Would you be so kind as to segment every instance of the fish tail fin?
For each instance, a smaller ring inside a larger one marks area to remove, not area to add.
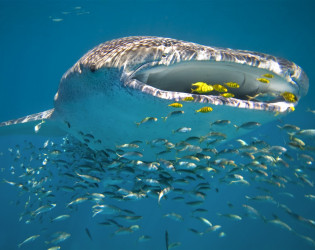
[[[51,109],[42,112],[26,116],[21,118],[0,123],[0,136],[11,135],[16,135],[20,134],[25,135],[39,135],[43,136],[47,135],[62,136],[66,134],[66,127],[70,125],[65,122],[63,130],[62,126],[63,124],[57,121],[52,118],[54,114],[55,109]]]
[[[134,123],[138,126],[136,127],[139,127],[141,123],[137,122]]]
[[[167,116],[165,117],[161,117],[165,123],[165,121],[166,121],[168,117]]]
[[[237,131],[238,131],[240,127],[234,124],[233,126],[235,127]]]

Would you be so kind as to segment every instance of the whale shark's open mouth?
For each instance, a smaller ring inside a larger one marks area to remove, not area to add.
[[[211,102],[215,104],[224,104],[234,106],[243,106],[238,103],[245,102],[247,107],[255,109],[263,109],[277,111],[285,111],[293,107],[300,97],[301,90],[299,85],[291,78],[285,78],[265,69],[236,63],[228,62],[198,61],[186,61],[167,66],[163,65],[152,65],[152,63],[141,67],[132,75],[132,79],[135,79],[147,86],[143,90],[159,97],[167,99],[172,95],[175,99],[179,97],[187,97],[187,94],[196,97],[198,102]],[[192,84],[198,82],[203,82],[212,85],[218,85],[222,86],[227,90],[223,91],[214,90],[206,94],[194,92]],[[290,100],[286,99],[283,93],[289,93],[294,96],[294,100]],[[227,83],[236,83],[237,87],[229,87]],[[229,94],[225,98],[224,92]]]
[[[211,85],[221,85],[226,87],[228,93],[233,94],[235,99],[244,100],[250,100],[271,103],[285,101],[285,98],[281,94],[285,92],[291,93],[297,97],[299,96],[299,86],[294,82],[289,82],[281,77],[269,71],[240,64],[219,62],[192,61],[194,62],[185,62],[174,64],[170,66],[159,66],[148,69],[140,70],[134,74],[133,78],[153,87],[161,90],[185,93],[192,93],[192,84],[196,82],[204,82]],[[205,95],[220,96],[222,92],[214,90]],[[230,82],[237,83],[238,87],[231,87],[224,85]]]

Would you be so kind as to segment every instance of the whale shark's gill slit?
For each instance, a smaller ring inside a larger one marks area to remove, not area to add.
[[[192,93],[192,84],[196,82],[204,82],[211,85],[218,84],[225,86],[225,83],[232,82],[238,83],[240,87],[238,88],[228,88],[228,92],[233,94],[237,99],[244,100],[249,100],[269,103],[283,101],[281,93],[288,92],[298,95],[298,90],[295,85],[290,84],[284,79],[266,70],[235,63],[200,61],[195,61],[193,62],[184,62],[173,64],[168,66],[162,65],[152,68],[144,67],[135,73],[132,77],[146,84],[158,89],[168,91],[186,93]],[[274,77],[268,79],[269,83],[264,83],[258,80],[264,75],[270,74]],[[216,96],[221,94],[220,92],[212,91],[208,94]]]

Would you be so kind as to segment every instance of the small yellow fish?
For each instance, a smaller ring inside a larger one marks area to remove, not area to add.
[[[195,99],[192,97],[186,97],[182,100],[185,101],[193,101]]]
[[[262,76],[262,77],[273,78],[275,76],[273,75],[268,73],[263,75]]]
[[[297,100],[296,96],[292,93],[288,92],[285,92],[280,94],[287,102],[296,102]]]
[[[184,106],[180,103],[173,103],[169,105],[168,106],[176,108],[180,108]]]
[[[214,110],[210,107],[202,107],[201,109],[197,110],[196,111],[196,112],[207,113],[212,111]]]
[[[193,83],[192,86],[196,86],[199,87],[203,86],[208,85],[207,83],[203,82],[195,82],[197,83]]]
[[[233,93],[223,93],[219,95],[222,96],[226,98],[231,98],[235,96]]]
[[[215,84],[214,86],[213,84],[213,87],[216,91],[221,92],[227,92],[228,91],[227,88],[226,88],[223,86],[219,84]]]
[[[191,89],[192,93],[195,92],[199,93],[200,94],[211,92],[213,89],[213,87],[212,86],[207,84],[203,82],[197,82],[191,85],[193,86],[197,86],[197,88],[195,89]]]
[[[262,83],[266,83],[266,84],[270,83],[270,80],[263,78],[256,78],[256,80],[262,82]]]
[[[231,88],[239,88],[240,86],[238,83],[234,82],[228,82],[223,84],[225,84],[225,85]]]

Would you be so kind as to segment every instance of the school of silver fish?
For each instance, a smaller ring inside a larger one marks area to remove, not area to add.
[[[215,222],[221,218],[236,224],[251,218],[264,223],[276,226],[305,241],[315,248],[315,218],[307,218],[292,209],[282,201],[281,196],[296,198],[289,190],[296,186],[311,190],[314,186],[313,174],[315,169],[313,164],[315,151],[315,128],[302,129],[295,125],[278,123],[277,128],[285,142],[278,145],[271,145],[262,137],[254,137],[243,139],[230,140],[225,134],[220,132],[220,126],[229,126],[231,130],[246,129],[254,129],[260,126],[258,122],[251,121],[233,125],[229,120],[218,120],[209,125],[209,133],[200,137],[189,137],[191,129],[183,126],[169,129],[174,135],[174,142],[159,137],[151,141],[134,141],[97,151],[88,148],[88,142],[97,140],[93,135],[80,132],[86,143],[82,143],[71,137],[64,137],[61,144],[48,139],[39,149],[29,142],[8,149],[14,160],[10,169],[12,178],[4,178],[3,182],[17,188],[20,197],[25,197],[23,204],[21,198],[17,201],[23,208],[18,221],[28,224],[38,221],[44,224],[67,222],[83,203],[88,203],[91,210],[91,217],[98,225],[109,227],[112,236],[134,234],[138,244],[149,241],[155,236],[148,235],[143,216],[125,208],[124,203],[146,199],[156,200],[155,204],[161,207],[175,202],[190,209],[189,215],[173,210],[168,211],[161,216],[163,220],[171,220],[180,223],[192,219],[199,223],[199,227],[188,227],[187,231],[206,238],[208,234],[216,234],[220,238],[227,237],[223,226]],[[203,203],[212,199],[225,186],[241,186],[252,191],[237,199],[243,202],[241,208],[228,203],[229,211],[211,213]],[[63,241],[71,238],[71,232],[58,231],[52,234],[48,239],[41,236],[41,232],[35,232],[32,236],[26,235],[18,247],[41,240],[46,243],[49,250],[60,249]],[[142,161],[144,145],[150,145],[150,150],[155,152],[156,158],[151,161]],[[287,217],[309,227],[309,236],[297,231]],[[312,203],[315,199],[315,191],[311,193],[307,191],[304,197],[306,202]],[[155,118],[147,117],[137,124],[141,130],[140,124],[151,121],[156,122]],[[180,246],[181,242],[167,243],[168,249]],[[179,133],[188,137],[184,140],[177,141],[175,136]],[[264,213],[264,206],[269,206],[273,211],[272,215]],[[58,207],[62,212],[56,216],[49,215]],[[88,228],[84,229],[91,241],[93,237]],[[61,196],[68,201],[62,204],[58,202]],[[174,103],[173,107],[182,107]],[[58,180],[58,185],[53,184]],[[230,86],[236,86],[234,82]]]

